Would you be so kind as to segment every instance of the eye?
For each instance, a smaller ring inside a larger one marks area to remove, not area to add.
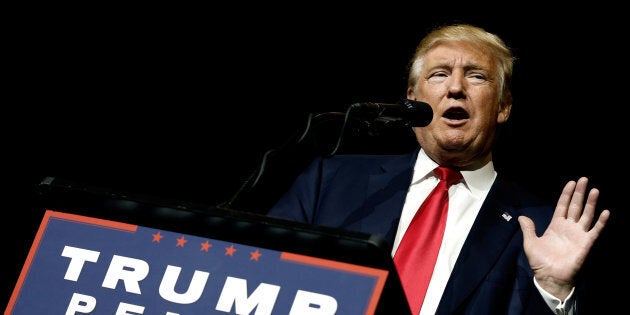
[[[482,74],[476,73],[475,74],[471,74],[467,76],[468,79],[470,83],[477,84],[482,83],[486,81],[487,81],[486,76]]]
[[[429,76],[428,81],[432,83],[437,83],[445,81],[448,77],[448,74],[445,72],[435,72]]]
[[[433,74],[432,73],[432,77],[447,77],[448,75],[444,72],[437,72]]]

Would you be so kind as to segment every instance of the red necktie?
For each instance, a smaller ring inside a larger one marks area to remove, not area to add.
[[[461,173],[455,170],[444,167],[438,167],[433,171],[440,180],[438,184],[425,200],[414,216],[394,256],[394,261],[413,315],[418,315],[423,302],[426,291],[431,278],[437,256],[440,248],[446,222],[448,207],[448,187],[462,178]]]

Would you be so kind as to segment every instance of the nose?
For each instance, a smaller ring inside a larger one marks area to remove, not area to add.
[[[464,75],[460,73],[458,72],[460,71],[454,71],[447,82],[448,86],[448,91],[449,97],[458,99],[464,97]]]

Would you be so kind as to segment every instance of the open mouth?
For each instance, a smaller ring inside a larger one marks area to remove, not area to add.
[[[442,117],[445,118],[453,120],[458,120],[467,119],[469,118],[469,114],[463,108],[459,107],[454,107],[449,109],[443,113]]]

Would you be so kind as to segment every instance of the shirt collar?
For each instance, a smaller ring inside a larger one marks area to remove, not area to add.
[[[486,192],[490,189],[497,175],[492,161],[490,161],[480,168],[472,170],[461,171],[464,181],[465,186],[475,195],[479,192],[483,191]],[[425,151],[421,148],[415,163],[412,184],[416,184],[421,181],[432,176],[433,176],[433,171],[438,165],[436,162],[429,158]]]

